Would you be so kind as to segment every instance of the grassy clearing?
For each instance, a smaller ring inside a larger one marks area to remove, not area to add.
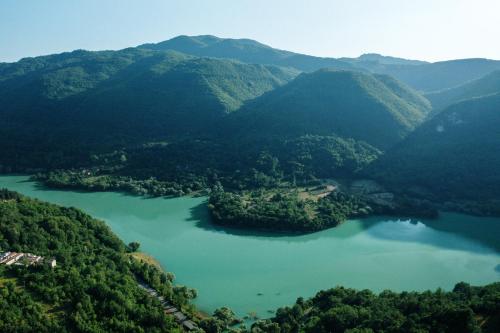
[[[156,267],[161,270],[163,270],[160,263],[153,257],[143,252],[135,252],[128,254],[132,257],[138,260],[138,261],[142,261],[146,263]]]

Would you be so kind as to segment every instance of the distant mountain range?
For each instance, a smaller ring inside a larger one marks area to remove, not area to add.
[[[305,55],[277,49],[271,47],[249,39],[225,39],[207,35],[205,36],[179,36],[169,40],[155,44],[144,44],[137,47],[141,49],[149,49],[158,51],[173,50],[201,57],[212,57],[238,60],[245,63],[270,64],[285,67],[292,67],[301,71],[314,71],[321,68],[330,67],[348,69],[355,69],[352,65],[347,62],[331,58],[324,58]]]
[[[236,59],[243,62],[275,65],[294,68],[301,71],[311,72],[326,67],[330,68],[366,71],[390,75],[406,83],[415,89],[425,92],[431,92],[455,87],[471,80],[477,79],[494,70],[500,69],[500,61],[484,59],[468,59],[444,61],[433,63],[383,56],[376,54],[366,54],[356,58],[324,58],[312,56],[276,49],[249,39],[234,39],[220,38],[213,36],[205,35],[203,36],[179,36],[166,41],[154,44],[144,44],[137,47],[144,49],[163,50],[173,50],[198,56]]]
[[[357,58],[340,58],[339,60],[345,61],[350,63],[354,63],[362,67],[365,66],[369,67],[371,63],[371,65],[414,65],[418,65],[429,64],[425,61],[415,60],[411,60],[389,56],[385,56],[375,53],[367,53],[362,55]]]
[[[473,98],[480,97],[500,92],[500,70],[497,70],[488,74],[485,76],[475,80],[466,83],[457,87],[448,89],[434,93],[426,94],[425,97],[431,101],[434,109],[433,113],[437,113],[448,106],[457,102]]]

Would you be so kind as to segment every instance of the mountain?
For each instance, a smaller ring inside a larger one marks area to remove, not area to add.
[[[163,50],[172,50],[197,56],[233,59],[247,63],[267,64],[294,68],[301,71],[311,72],[324,68],[355,70],[390,75],[417,90],[428,93],[451,88],[464,84],[469,81],[479,78],[495,70],[500,70],[500,61],[477,58],[445,61],[432,63],[416,60],[411,60],[370,53],[362,55],[357,58],[322,58],[276,49],[253,40],[247,39],[236,39],[220,38],[213,36],[205,35],[203,36],[179,36],[169,40],[154,44],[144,44],[137,47],[142,49]]]
[[[355,58],[340,58],[338,59],[350,63],[357,67],[361,67],[373,71],[377,70],[379,68],[383,69],[385,65],[421,65],[428,64],[428,62],[417,60],[413,60],[388,56],[381,55],[376,53],[367,53]]]
[[[378,148],[385,149],[399,141],[423,121],[430,109],[430,105],[428,101],[410,88],[390,77],[383,75],[374,75],[357,72],[325,69],[310,73],[303,73],[291,82],[247,103],[239,110],[231,115],[236,129],[234,135],[265,137],[279,137],[290,138],[308,134],[328,136],[332,135],[364,141]]]
[[[472,99],[452,105],[421,126],[403,141],[388,152],[368,170],[369,174],[377,176],[386,183],[398,188],[406,188],[419,187],[433,193],[443,200],[457,198],[461,199],[480,200],[500,197],[500,176],[496,170],[500,170],[500,94],[485,97]]]
[[[480,97],[500,92],[500,69],[485,76],[462,85],[455,88],[449,89],[434,93],[427,94],[426,97],[430,100],[434,110],[434,113],[438,112],[450,105],[460,101],[477,97]]]
[[[245,63],[266,64],[270,64],[285,67],[291,67],[301,71],[314,71],[321,68],[330,67],[348,69],[353,69],[354,67],[348,63],[332,58],[324,58],[312,56],[276,49],[253,40],[247,39],[236,39],[220,38],[208,35],[201,36],[179,36],[169,40],[154,44],[145,44],[138,46],[138,48],[156,50],[173,50],[184,53],[202,57],[209,57],[235,59]]]
[[[397,65],[387,66],[377,72],[379,72],[393,76],[418,90],[428,93],[453,88],[479,78],[496,70],[500,70],[500,61],[479,58],[477,59],[470,59],[454,60],[431,63],[417,66],[403,66]]]
[[[163,52],[130,48],[119,51],[94,52],[80,51],[27,59],[0,67],[0,107],[1,145],[8,150],[14,145],[22,145],[29,149],[33,145],[46,145],[49,149],[71,143],[79,146],[83,144],[100,147],[144,142],[142,141],[197,135],[205,129],[216,126],[222,117],[240,107],[244,101],[254,98],[291,80],[297,73],[293,70],[270,66],[245,64],[229,60],[198,58],[171,51]]]
[[[309,170],[303,178],[324,177],[334,173],[347,175],[364,167],[383,152],[391,149],[380,163],[394,156],[394,161],[385,166],[387,171],[408,157],[410,165],[394,169],[394,173],[416,172],[415,180],[424,175],[413,167],[425,162],[417,153],[420,149],[430,154],[444,142],[426,142],[427,148],[409,146],[401,151],[392,148],[407,136],[427,118],[431,108],[429,102],[414,90],[391,76],[358,71],[325,69],[300,74],[296,69],[260,64],[248,64],[240,61],[187,55],[171,49],[175,47],[185,52],[218,52],[225,48],[235,54],[268,55],[280,60],[296,58],[297,54],[274,49],[250,40],[227,40],[209,36],[193,37],[183,36],[163,43],[115,51],[90,52],[81,50],[54,55],[23,59],[19,62],[0,64],[0,170],[23,170],[27,168],[68,169],[90,165],[98,159],[100,171],[116,159],[112,172],[135,163],[130,157],[136,155],[134,173],[146,179],[149,161],[144,156],[157,158],[160,150],[164,163],[154,168],[177,182],[193,181],[202,174],[205,179],[200,184],[208,184],[222,174],[228,178],[250,159],[254,162],[262,155],[271,154],[269,166],[264,173],[252,164],[246,169],[245,182],[252,177],[253,168],[273,180],[295,176],[300,168]],[[375,62],[381,71],[394,71],[396,78],[407,74],[406,79],[427,86],[448,86],[475,77],[479,72],[490,73],[500,62],[481,59],[460,60],[438,63],[421,63],[371,54],[360,57],[360,62]],[[260,174],[256,174],[260,179],[256,183],[271,183]],[[326,59],[299,55],[308,61]],[[318,164],[335,165],[335,168],[318,168]],[[195,146],[203,153],[189,155]],[[486,82],[494,81],[497,74],[491,74]],[[437,172],[428,175],[427,180],[433,179],[435,174],[444,174]],[[205,176],[207,165],[214,171]],[[279,169],[274,167],[274,157],[280,164]],[[396,182],[406,184],[404,179],[393,178]],[[437,157],[446,156],[445,148]],[[270,142],[277,142],[273,151]],[[459,162],[451,156],[450,161]]]

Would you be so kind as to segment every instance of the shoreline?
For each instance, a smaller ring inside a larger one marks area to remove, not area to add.
[[[158,262],[154,257],[147,253],[143,252],[138,252],[134,253],[128,254],[145,261],[148,260],[158,263]],[[202,311],[200,311],[201,315],[206,314],[206,312]],[[269,235],[268,233],[265,234]],[[161,267],[161,265],[158,266]],[[21,179],[20,181],[22,181]],[[392,219],[394,219],[393,217]],[[358,220],[357,218],[356,220]],[[163,268],[162,269],[163,271]]]

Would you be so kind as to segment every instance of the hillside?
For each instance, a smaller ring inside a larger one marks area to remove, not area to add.
[[[34,254],[57,260],[57,266],[53,268],[43,264],[31,266],[15,265],[0,265],[0,332],[116,332],[120,331],[135,332],[181,332],[173,317],[164,315],[160,302],[149,296],[138,286],[138,278],[154,286],[167,300],[192,311],[192,306],[188,303],[190,289],[178,288],[172,284],[173,275],[164,273],[153,266],[135,260],[127,252],[127,248],[102,221],[96,220],[74,208],[65,208],[27,198],[16,193],[0,189],[0,250]]]
[[[234,136],[240,133],[244,136],[290,138],[308,134],[321,135],[336,135],[340,137],[364,141],[378,148],[384,149],[398,142],[423,120],[430,109],[428,101],[408,87],[393,79],[386,76],[365,74],[357,72],[328,70],[322,70],[309,74],[302,74],[290,83],[249,102],[239,111],[231,115],[235,130]]]
[[[74,152],[83,146],[96,147],[101,150],[132,143],[139,144],[145,141],[161,140],[201,135],[204,130],[214,128],[225,114],[238,108],[244,101],[254,98],[287,82],[295,76],[297,72],[270,66],[241,64],[234,61],[192,57],[175,52],[166,52],[132,49],[118,51],[93,52],[79,51],[50,56],[24,59],[1,67],[0,76],[0,140],[4,153],[3,158],[32,153],[38,151],[48,153],[68,148]]]
[[[500,69],[485,76],[462,85],[455,88],[445,90],[438,92],[425,95],[431,102],[433,107],[433,113],[437,113],[448,106],[457,102],[477,97],[480,97],[500,92]]]
[[[375,163],[369,173],[375,174],[388,184],[400,189],[408,189],[414,187],[418,187],[430,192],[442,200],[458,199],[477,200],[499,199],[500,195],[500,176],[494,170],[500,169],[500,94],[469,100],[452,105],[424,124],[402,142],[386,153],[384,157]]]
[[[387,76],[344,71],[323,70],[308,74],[302,74],[295,80],[248,102],[240,109],[228,114],[209,138],[193,140],[189,138],[162,144],[127,147],[114,153],[95,156],[92,166],[96,169],[90,177],[78,172],[57,172],[39,178],[52,186],[84,188],[94,190],[118,189],[153,195],[182,194],[209,188],[220,183],[228,190],[235,190],[278,187],[282,184],[306,184],[319,178],[351,177],[376,159],[384,150],[398,142],[425,118],[431,106],[427,100],[403,84]],[[129,176],[139,181],[131,182]]]

